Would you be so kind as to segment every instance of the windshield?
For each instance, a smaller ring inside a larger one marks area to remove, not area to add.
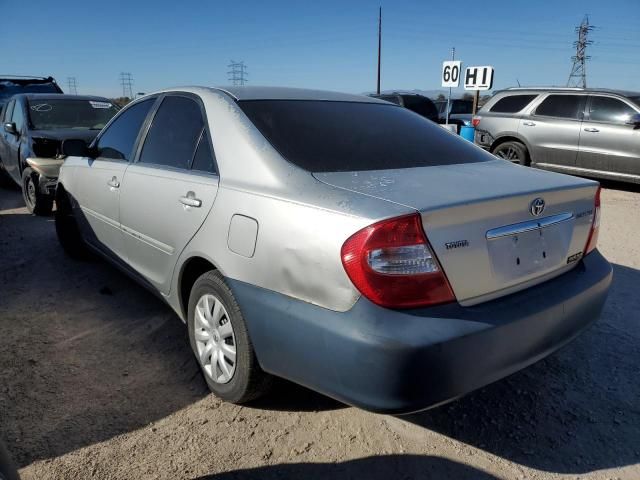
[[[244,112],[272,145],[285,159],[310,172],[328,172],[394,169],[456,164],[481,161],[486,157],[478,155],[476,148],[469,142],[447,132],[438,125],[404,108],[390,104],[294,100],[255,100],[238,102]]]
[[[44,100],[32,100],[28,101],[30,122],[33,128],[37,130],[46,130],[65,129],[69,128],[99,130],[116,114],[117,110],[115,105],[107,101],[56,99],[46,99]]]
[[[10,97],[16,94],[25,93],[61,93],[58,87],[52,83],[35,83],[31,84],[17,83],[10,81],[4,81],[0,80],[0,107],[7,102]]]

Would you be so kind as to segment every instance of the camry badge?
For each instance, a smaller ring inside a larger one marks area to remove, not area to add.
[[[538,197],[534,199],[531,203],[529,208],[530,212],[533,216],[538,216],[542,214],[545,208],[545,202],[543,198]]]

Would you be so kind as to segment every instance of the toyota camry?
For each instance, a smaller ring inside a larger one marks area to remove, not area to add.
[[[96,251],[164,299],[187,325],[191,346],[210,389],[223,400],[244,403],[266,392],[277,375],[352,405],[379,412],[409,413],[441,404],[526,367],[565,345],[599,316],[610,285],[612,268],[596,248],[601,213],[598,182],[518,166],[497,158],[405,108],[370,97],[301,89],[246,87],[212,88],[189,87],[163,91],[137,99],[117,114],[90,145],[81,140],[66,140],[62,146],[67,158],[61,170],[56,195],[56,229],[63,249],[74,258]]]

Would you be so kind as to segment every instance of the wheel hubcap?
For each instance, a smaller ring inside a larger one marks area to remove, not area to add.
[[[500,150],[497,155],[501,158],[511,161],[515,161],[519,162],[520,160],[518,156],[518,152],[512,147],[509,147],[505,150]]]
[[[216,383],[228,383],[234,375],[236,364],[236,344],[234,331],[226,310],[221,301],[215,296],[211,294],[205,294],[196,303],[194,329],[197,351],[199,360],[207,376]]]

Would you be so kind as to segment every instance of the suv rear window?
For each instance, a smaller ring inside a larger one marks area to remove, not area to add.
[[[586,97],[582,95],[565,95],[553,94],[544,99],[536,109],[535,115],[574,119],[581,119],[584,108]]]
[[[485,156],[479,154],[473,145],[445,131],[441,127],[406,109],[390,104],[295,100],[254,100],[238,102],[243,111],[278,152],[290,162],[310,172],[362,171],[420,167],[478,162],[486,160]]]
[[[520,111],[526,107],[531,101],[538,96],[534,94],[532,95],[510,95],[503,98],[497,101],[488,111],[494,112],[501,113],[515,113]]]

